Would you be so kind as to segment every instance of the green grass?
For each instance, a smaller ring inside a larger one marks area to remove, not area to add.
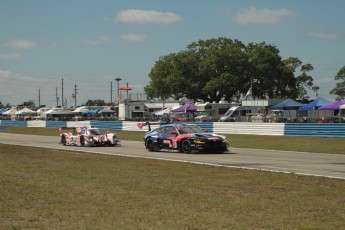
[[[0,144],[0,229],[262,229],[345,229],[345,180],[311,177],[280,173],[264,172],[161,161],[81,153],[14,146]]]
[[[329,138],[307,137],[297,137],[275,136],[247,135],[232,135],[226,134],[230,141],[231,147],[240,148],[247,148],[264,149],[277,150],[298,151],[307,152],[324,153],[341,154],[345,154],[345,138]],[[44,135],[57,136],[59,133],[58,129],[46,128],[27,128],[11,127],[7,132],[14,133],[25,134]],[[140,131],[124,131],[112,130],[116,132],[121,140],[134,140],[141,141],[145,133],[146,132]]]

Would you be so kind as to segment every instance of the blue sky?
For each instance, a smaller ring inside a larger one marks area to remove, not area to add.
[[[188,44],[195,41],[221,37],[240,40],[246,44],[252,42],[256,43],[265,42],[278,48],[283,58],[298,57],[305,63],[310,63],[315,67],[311,74],[314,79],[314,85],[320,86],[319,95],[332,100],[336,97],[328,92],[335,87],[334,75],[345,65],[345,13],[345,1],[341,0],[322,1],[318,0],[251,0],[232,1],[228,0],[205,1],[195,0],[177,0],[173,1],[155,0],[130,1],[126,0],[61,0],[57,1],[39,0],[24,1],[20,0],[1,0],[0,9],[0,99],[1,103],[19,104],[32,99],[38,105],[40,90],[40,103],[49,106],[56,106],[56,88],[60,100],[62,80],[64,78],[64,99],[69,107],[74,105],[73,93],[74,85],[78,87],[77,104],[85,103],[89,99],[100,99],[110,103],[112,83],[113,87],[113,100],[117,95],[115,78],[122,78],[120,86],[128,84],[133,89],[134,99],[142,97],[143,87],[149,83],[148,73],[159,57],[184,50]],[[307,94],[312,98],[316,95],[311,91]]]

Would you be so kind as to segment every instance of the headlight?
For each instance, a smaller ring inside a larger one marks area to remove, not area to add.
[[[92,142],[93,141],[93,137],[89,137],[89,141]]]

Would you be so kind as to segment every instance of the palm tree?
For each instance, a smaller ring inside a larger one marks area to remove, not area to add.
[[[318,90],[321,88],[318,86],[313,86],[312,89],[316,94],[316,98],[318,98]]]

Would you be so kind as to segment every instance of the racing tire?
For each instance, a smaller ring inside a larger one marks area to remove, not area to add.
[[[154,142],[152,138],[149,138],[146,142],[146,148],[149,152],[153,152],[157,150],[156,149]]]
[[[115,136],[113,136],[113,146],[117,146],[118,143]]]
[[[81,136],[80,139],[80,146],[83,147],[85,146],[85,143],[84,136]]]
[[[179,143],[177,149],[179,153],[183,153],[182,146],[181,142],[180,145]]]
[[[66,139],[65,135],[62,135],[61,138],[61,144],[65,146],[66,146]]]
[[[183,153],[187,153],[187,154],[191,153],[191,145],[190,140],[187,139],[182,142],[182,148],[181,146]]]

